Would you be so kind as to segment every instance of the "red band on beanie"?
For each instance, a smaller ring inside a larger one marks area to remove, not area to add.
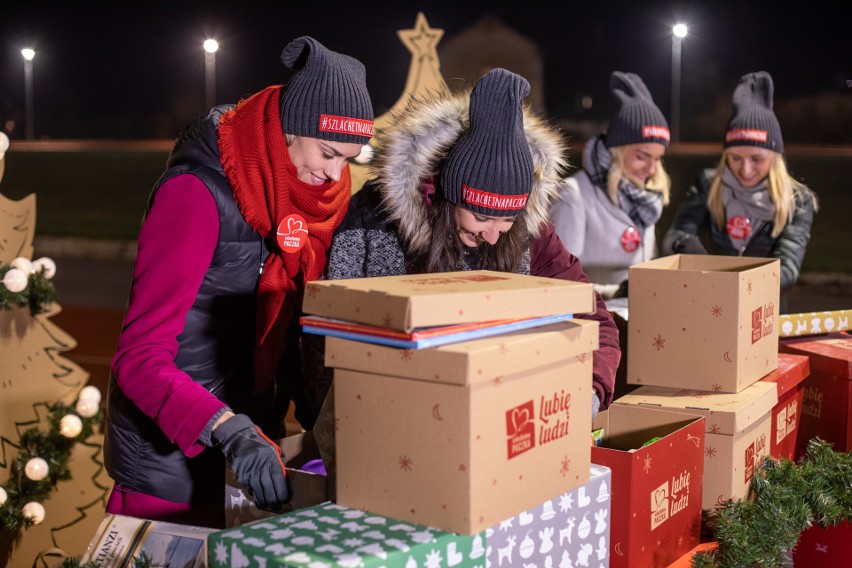
[[[499,210],[525,210],[528,194],[509,195],[497,194],[476,189],[463,184],[462,187],[462,199],[463,203],[490,209]]]
[[[325,132],[332,132],[357,135],[368,137],[372,137],[374,129],[374,122],[366,120],[339,116],[322,114],[319,120],[319,130]]]
[[[736,140],[753,141],[766,143],[768,139],[768,130],[750,129],[733,129],[726,132],[726,142],[730,142]]]
[[[655,125],[643,125],[642,130],[642,134],[643,138],[650,138],[663,139],[670,142],[670,131],[667,127],[663,126]]]

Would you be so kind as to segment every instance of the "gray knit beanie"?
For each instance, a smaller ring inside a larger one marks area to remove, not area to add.
[[[783,140],[780,125],[773,110],[773,97],[774,87],[772,77],[765,70],[741,76],[733,95],[733,112],[726,130],[724,147],[739,146],[753,146],[765,148],[779,153],[783,153]]]
[[[284,90],[281,103],[281,121],[284,133],[338,142],[366,144],[373,135],[374,112],[366,85],[366,74],[364,66],[357,59],[329,50],[312,37],[304,36],[294,40],[284,49],[281,58],[286,67],[297,70]]]
[[[529,94],[530,88],[527,79],[498,67],[480,78],[471,92],[469,110],[469,126],[450,150],[441,174],[441,187],[446,200],[483,215],[499,217],[515,216],[524,211],[533,181],[533,164],[531,152],[524,131],[522,100]]]
[[[660,110],[655,104],[649,91],[640,77],[633,73],[614,71],[610,79],[610,89],[619,102],[620,108],[610,121],[605,139],[606,146],[610,148],[632,144],[649,143],[659,143],[669,147],[670,133],[667,121]]]

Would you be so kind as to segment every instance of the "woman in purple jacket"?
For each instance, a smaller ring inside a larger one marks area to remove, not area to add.
[[[378,138],[377,178],[369,181],[351,200],[349,210],[332,241],[326,275],[332,279],[485,269],[588,282],[579,260],[564,248],[547,216],[563,174],[565,150],[560,134],[522,106],[530,87],[526,79],[500,68],[483,75],[470,93],[422,101],[411,108]],[[594,352],[592,414],[608,406],[612,399],[615,372],[620,359],[618,331],[598,294],[596,312],[576,316],[600,322],[600,348]],[[328,372],[324,381],[316,381],[316,397],[322,397],[329,384]]]

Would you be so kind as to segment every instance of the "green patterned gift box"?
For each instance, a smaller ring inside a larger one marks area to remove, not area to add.
[[[473,536],[465,536],[369,513],[326,502],[312,507],[213,533],[208,536],[208,567],[213,568],[244,568],[280,566],[306,568],[370,568],[438,568],[446,566],[457,568],[484,568],[486,554],[483,532]]]

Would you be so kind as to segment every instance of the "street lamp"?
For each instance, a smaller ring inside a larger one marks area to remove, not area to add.
[[[31,48],[25,48],[21,50],[24,61],[25,95],[25,111],[26,133],[26,139],[34,139],[33,101],[33,60],[35,56],[35,51]]]
[[[687,35],[687,26],[682,23],[678,23],[671,28],[673,33],[672,40],[672,84],[671,107],[671,142],[679,142],[680,114],[680,86],[681,64],[681,51],[682,41]]]
[[[215,54],[219,47],[218,42],[214,39],[206,39],[203,44],[205,55],[205,84],[206,102],[207,110],[215,105]]]

